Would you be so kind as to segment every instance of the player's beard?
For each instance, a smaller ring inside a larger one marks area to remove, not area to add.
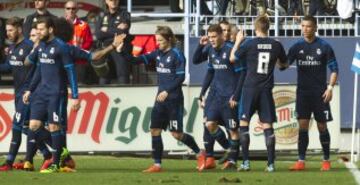
[[[41,38],[40,37],[40,41],[45,42],[47,42],[49,38],[49,34],[46,35]]]
[[[16,43],[18,42],[19,36],[20,35],[14,35],[13,39],[10,39],[11,42]]]

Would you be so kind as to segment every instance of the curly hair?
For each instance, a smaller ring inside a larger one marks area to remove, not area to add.
[[[55,23],[55,36],[59,38],[65,42],[68,42],[72,40],[73,38],[74,31],[73,24],[69,22],[64,18],[58,18],[54,21]]]

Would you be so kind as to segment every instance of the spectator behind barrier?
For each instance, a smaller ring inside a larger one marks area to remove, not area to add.
[[[120,9],[119,4],[119,0],[104,0],[106,4],[107,9],[103,16],[101,16],[96,25],[96,31],[95,33],[99,42],[104,46],[106,46],[112,43],[114,35],[123,33],[127,35],[124,44],[124,49],[123,49],[125,53],[132,53],[132,48],[131,41],[133,38],[129,33],[131,25],[131,18],[130,13],[125,10]],[[115,72],[111,72],[116,74],[117,84],[130,84],[130,72],[129,59],[125,57],[128,55],[114,51],[113,50],[108,58],[110,60],[109,65],[113,64],[113,67],[110,67],[110,69],[115,69]],[[112,76],[110,71],[109,75],[105,78],[101,78],[99,83],[102,85],[111,83]]]
[[[40,17],[49,16],[53,18],[56,17],[56,16],[50,13],[46,8],[49,1],[50,0],[34,0],[34,6],[36,10],[36,12],[27,16],[24,21],[23,28],[23,33],[25,38],[29,38],[29,35],[34,23],[38,22],[37,21]]]
[[[65,13],[64,16],[69,23],[73,24],[73,27],[74,31],[73,36],[70,42],[68,42],[69,44],[77,46],[81,48],[82,49],[89,51],[91,48],[93,41],[91,31],[89,25],[84,21],[78,18],[77,14],[78,8],[78,4],[74,1],[70,0],[65,3],[65,5],[64,9]],[[84,60],[76,60],[75,62],[76,66],[76,70],[78,79],[78,84],[87,84],[86,82],[89,76],[92,69],[88,62]]]
[[[184,12],[180,9],[179,4],[179,0],[169,0],[169,3],[171,12],[176,13]],[[213,15],[213,14],[209,9],[205,1],[204,0],[200,0],[200,14],[203,15]],[[183,18],[179,17],[172,17],[165,20],[170,21],[179,21]],[[191,0],[192,7],[195,9],[196,9],[196,0]],[[209,22],[212,18],[212,16],[205,21]]]

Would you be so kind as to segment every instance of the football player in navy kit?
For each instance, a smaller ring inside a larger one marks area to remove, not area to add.
[[[22,137],[22,131],[26,134],[28,133],[27,126],[28,126],[30,109],[29,110],[29,105],[23,103],[22,98],[24,91],[28,88],[30,80],[33,74],[34,70],[33,68],[24,64],[26,58],[33,48],[33,42],[25,38],[24,37],[22,31],[22,20],[17,17],[13,17],[8,19],[6,23],[6,30],[8,39],[14,43],[9,46],[9,54],[5,63],[0,65],[0,71],[12,71],[14,80],[15,102],[15,114],[13,119],[12,128],[12,137],[9,152],[7,156],[6,162],[0,166],[0,171],[7,171],[13,169],[13,163],[15,168],[18,168],[14,161],[18,152],[21,143]],[[39,143],[35,150],[38,148],[40,149],[44,156],[45,160],[51,158],[51,154],[46,147],[44,143]]]
[[[234,60],[240,58],[246,61],[247,72],[243,86],[241,98],[239,105],[240,131],[240,138],[243,157],[243,162],[240,167],[240,170],[250,171],[249,152],[249,145],[250,141],[249,132],[249,123],[253,114],[257,111],[264,130],[264,132],[268,154],[268,159],[266,171],[271,172],[275,170],[274,164],[275,156],[275,135],[272,123],[276,122],[276,118],[275,105],[272,93],[272,91],[274,84],[274,70],[275,64],[278,64],[281,70],[285,69],[288,65],[285,51],[281,43],[268,37],[268,31],[271,24],[267,16],[258,16],[255,22],[255,28],[256,38],[244,40],[245,39],[243,31],[239,31],[232,53],[231,59]]]
[[[47,119],[52,140],[53,156],[53,163],[49,168],[39,171],[42,173],[53,173],[59,171],[60,156],[63,150],[64,144],[64,138],[61,133],[61,117],[63,109],[62,107],[63,103],[67,80],[70,82],[73,102],[72,109],[77,111],[80,107],[80,103],[78,99],[78,93],[76,75],[74,68],[74,64],[70,54],[70,50],[68,45],[54,36],[54,28],[55,28],[53,20],[47,17],[45,17],[38,20],[36,27],[42,43],[28,56],[28,60],[38,65],[35,72],[34,76],[28,89],[23,96],[24,102],[28,102],[30,94],[33,92],[31,103],[30,126],[29,134],[35,134],[42,124],[43,119]]]
[[[185,58],[182,52],[177,48],[175,48],[176,39],[171,29],[166,26],[158,26],[157,30],[155,33],[157,43],[160,48],[148,54],[137,57],[132,59],[133,63],[139,64],[144,62],[145,66],[151,62],[156,62],[156,68],[158,75],[158,84],[159,86],[158,91],[151,116],[151,123],[150,127],[152,139],[152,155],[155,163],[147,169],[143,171],[147,173],[162,172],[161,164],[163,145],[161,134],[162,130],[168,128],[174,138],[180,141],[192,149],[197,156],[198,162],[197,169],[205,163],[205,152],[201,151],[192,136],[183,132],[183,124],[184,98],[182,90],[182,84],[185,79]]]
[[[315,35],[317,28],[317,23],[316,18],[309,16],[305,16],[302,21],[301,26],[304,37],[298,41],[289,49],[288,56],[289,63],[295,63],[297,67],[297,82],[296,111],[299,124],[298,153],[298,161],[290,167],[290,170],[299,171],[305,169],[305,162],[306,152],[309,141],[309,137],[308,132],[311,115],[313,114],[316,121],[320,137],[320,141],[323,151],[323,160],[321,168],[322,171],[327,171],[331,169],[330,158],[330,135],[327,126],[327,122],[332,121],[332,116],[329,103],[332,98],[332,90],[337,80],[338,72],[338,66],[334,52],[331,46],[325,41]],[[329,82],[327,85],[327,67],[331,72]]]

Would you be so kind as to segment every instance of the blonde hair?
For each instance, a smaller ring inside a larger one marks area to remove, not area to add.
[[[257,17],[255,21],[255,30],[262,31],[260,32],[267,33],[268,31],[270,26],[270,22],[268,17],[265,15],[261,15]]]
[[[163,38],[169,42],[170,42],[171,46],[175,46],[175,45],[177,41],[175,35],[174,36],[173,32],[170,27],[166,26],[157,26],[157,29],[155,33],[157,35],[161,35]]]

